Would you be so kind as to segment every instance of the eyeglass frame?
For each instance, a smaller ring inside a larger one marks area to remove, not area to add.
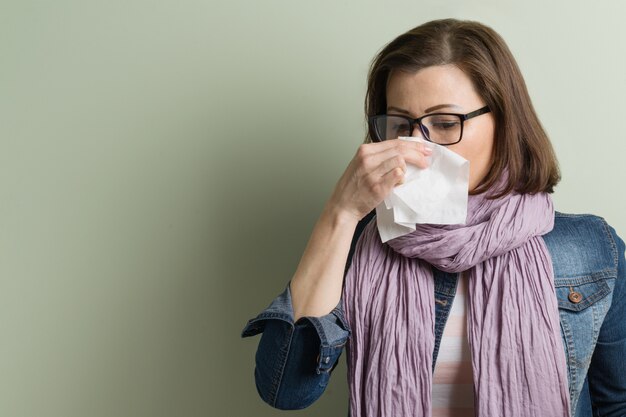
[[[459,143],[462,140],[464,123],[465,121],[483,114],[491,112],[491,110],[487,104],[481,108],[466,114],[443,112],[429,113],[414,119],[405,115],[391,114],[393,115],[386,114],[370,116],[368,117],[368,121],[372,130],[375,133],[373,138],[377,142],[382,142],[389,139],[378,139],[378,132],[375,126],[375,120],[384,117],[388,117],[390,116],[403,118],[409,121],[410,131],[412,133],[416,123],[419,127],[421,132],[425,140],[443,146],[447,146]],[[461,130],[459,138],[456,142],[444,144],[440,144],[429,139],[421,122],[424,118],[433,116],[457,116],[461,121]]]

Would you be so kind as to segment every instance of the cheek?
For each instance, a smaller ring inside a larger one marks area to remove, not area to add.
[[[475,157],[481,160],[485,165],[490,166],[492,162],[493,158],[494,138],[494,130],[490,129],[488,133],[484,136],[478,149]]]
[[[476,129],[467,130],[467,137],[464,136],[463,140],[458,144],[453,146],[463,145],[458,152],[461,156],[470,161],[470,164],[478,165],[482,168],[491,164],[493,152],[495,130],[493,124],[487,122],[476,126]]]
[[[491,164],[493,147],[493,131],[488,131],[487,134],[481,137],[476,137],[475,135],[464,137],[462,141],[457,144],[446,147],[470,162],[470,171],[483,171]]]
[[[474,163],[475,166],[479,164],[482,166],[490,164],[492,157],[492,141],[482,144],[481,146],[472,148],[468,151],[466,159],[470,160],[470,163]]]
[[[454,152],[465,159],[470,161],[470,167],[476,158],[476,150],[474,146],[470,146],[467,142],[464,142],[465,138],[464,140],[454,145],[447,146],[447,149]]]

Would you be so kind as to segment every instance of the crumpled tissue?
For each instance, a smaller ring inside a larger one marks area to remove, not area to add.
[[[389,240],[415,231],[415,224],[462,224],[466,222],[467,211],[469,176],[469,161],[443,146],[432,143],[418,137],[399,137],[399,139],[420,142],[432,149],[429,167],[422,169],[407,162],[404,183],[396,186],[388,196],[376,208],[377,226],[383,243]]]

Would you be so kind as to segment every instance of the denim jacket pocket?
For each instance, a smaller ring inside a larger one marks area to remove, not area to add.
[[[607,282],[608,275],[600,273],[586,277],[566,278],[560,278],[556,280],[555,286],[558,303],[558,308],[576,312],[584,310],[611,292],[611,288]]]

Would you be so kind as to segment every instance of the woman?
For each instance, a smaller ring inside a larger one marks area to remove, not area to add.
[[[554,212],[550,195],[560,178],[555,154],[534,110],[518,66],[500,35],[480,23],[447,19],[424,23],[393,40],[375,58],[370,69],[365,109],[369,123],[368,135],[338,182],[319,219],[295,273],[285,289],[266,310],[247,323],[243,337],[263,332],[256,356],[255,376],[258,392],[266,403],[281,409],[306,408],[322,394],[345,344],[347,353],[350,416],[626,416],[626,304],[624,243],[603,219],[590,215],[573,215]],[[403,180],[407,163],[427,170],[429,163],[428,147],[417,141],[397,140],[401,136],[415,136],[451,150],[469,161],[470,172],[467,222],[461,225],[416,225],[416,231],[381,244],[373,211]]]

